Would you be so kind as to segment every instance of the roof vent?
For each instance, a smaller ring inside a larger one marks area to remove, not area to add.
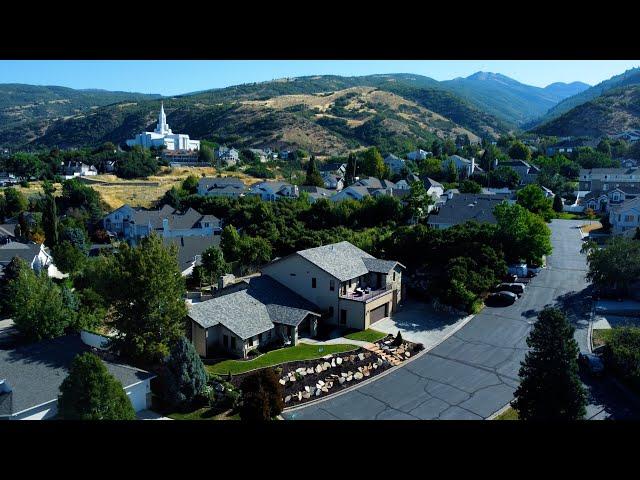
[[[5,379],[1,379],[0,382],[0,394],[7,393],[11,393],[12,391],[11,387],[9,385],[7,380]]]

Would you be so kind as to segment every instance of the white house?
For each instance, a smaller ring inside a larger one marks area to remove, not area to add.
[[[293,185],[282,181],[263,181],[265,182],[260,182],[253,185],[249,188],[248,195],[257,195],[264,201],[272,201],[283,198],[295,198],[299,197],[299,189],[297,185]]]
[[[324,182],[325,188],[338,191],[342,190],[344,186],[344,182],[342,178],[336,175],[324,171],[321,175]]]
[[[53,258],[46,250],[44,245],[32,242],[26,243],[8,240],[6,244],[0,245],[0,277],[2,277],[4,268],[11,262],[14,257],[19,257],[26,261],[30,268],[39,273],[41,271],[46,269],[49,274],[49,267],[53,265]],[[50,272],[53,273],[55,269]]]
[[[164,237],[210,236],[221,233],[221,220],[212,215],[203,215],[191,208],[185,212],[181,213],[169,205],[165,205],[159,210],[135,209],[126,204],[107,215],[103,220],[104,228],[113,234],[129,239],[134,239],[149,236],[153,231]]]
[[[70,161],[63,167],[64,179],[68,180],[75,177],[84,176],[94,176],[98,174],[96,167],[92,165],[87,165],[81,162],[74,161]]]
[[[174,134],[170,128],[166,121],[166,117],[162,102],[156,129],[152,132],[144,132],[139,134],[133,139],[126,140],[126,144],[131,147],[136,146],[140,146],[144,148],[149,148],[153,147],[158,148],[163,146],[168,150],[200,150],[200,140],[191,140],[187,134]]]
[[[407,159],[414,161],[419,161],[424,160],[429,157],[433,155],[431,154],[433,153],[419,149],[418,150],[410,152],[407,155]]]
[[[618,205],[611,205],[609,208],[609,220],[612,226],[611,230],[614,235],[625,235],[632,234],[640,225],[640,198],[634,198],[634,199],[626,201]]]
[[[60,394],[60,386],[68,374],[70,366],[77,355],[92,350],[83,343],[79,335],[68,335],[8,350],[0,350],[0,419],[17,420],[44,420],[56,417],[58,410],[58,398]],[[151,389],[150,382],[155,375],[146,371],[112,361],[103,360],[108,371],[121,383],[126,394],[136,412],[151,408]]]
[[[475,173],[484,171],[476,164],[474,157],[470,160],[462,157],[458,155],[451,155],[446,159],[442,161],[442,169],[446,172],[449,167],[450,163],[452,160],[461,177],[465,178],[469,177]]]

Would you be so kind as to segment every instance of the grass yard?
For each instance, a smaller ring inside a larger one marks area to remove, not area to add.
[[[340,353],[357,349],[360,347],[350,344],[319,345],[300,344],[294,347],[288,347],[272,351],[252,360],[226,360],[213,365],[206,365],[207,373],[218,375],[227,375],[230,371],[232,375],[244,373],[251,370],[267,367],[289,362],[307,360],[318,358],[330,354]]]
[[[363,341],[372,343],[385,338],[388,334],[377,331],[373,329],[368,329],[366,330],[357,332],[346,335],[345,334],[345,338],[352,340]]]
[[[511,407],[508,408],[508,409],[493,419],[496,420],[519,420],[518,415],[516,410]]]
[[[596,348],[606,344],[609,340],[613,329],[593,329],[592,332],[592,348]]]
[[[586,218],[584,214],[579,214],[568,212],[556,212],[556,214],[554,218],[566,220],[577,220],[584,219]]]
[[[212,414],[212,409],[208,407],[204,407],[191,412],[181,413],[170,413],[166,415],[168,417],[174,420],[240,420],[239,414],[230,415],[230,411],[225,412],[215,415]]]

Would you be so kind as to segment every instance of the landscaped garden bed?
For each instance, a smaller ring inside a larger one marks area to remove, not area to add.
[[[374,351],[362,348],[342,353],[331,353],[314,360],[294,361],[274,367],[284,391],[285,408],[305,403],[321,397],[331,395],[380,373],[406,360],[423,349],[423,345],[402,340],[401,345],[393,346],[394,338],[391,334],[375,342]],[[234,386],[239,386],[246,374],[232,376],[231,382]]]

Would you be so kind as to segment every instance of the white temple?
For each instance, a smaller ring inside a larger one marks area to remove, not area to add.
[[[187,134],[174,134],[167,123],[163,105],[162,102],[157,126],[153,132],[146,132],[138,134],[134,139],[130,139],[125,142],[128,146],[132,147],[137,145],[146,148],[166,146],[166,150],[170,151],[181,150],[200,150],[200,140],[191,140]]]

